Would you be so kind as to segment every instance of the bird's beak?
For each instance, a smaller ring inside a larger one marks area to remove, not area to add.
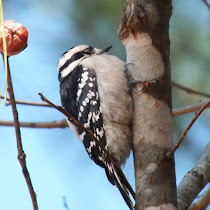
[[[107,53],[112,47],[113,46],[110,46],[102,50],[97,54],[100,54]]]

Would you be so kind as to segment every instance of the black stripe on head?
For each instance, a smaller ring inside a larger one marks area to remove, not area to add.
[[[65,52],[63,54],[60,59],[64,61],[62,66],[60,66],[59,71],[59,75],[58,77],[61,82],[61,73],[64,69],[68,68],[69,65],[75,61],[78,60],[83,57],[88,57],[92,55],[93,53],[94,55],[94,51],[93,47],[88,47],[88,46],[85,48],[81,49],[81,51],[78,51],[73,54],[71,53],[73,49],[81,46],[75,46],[77,47],[73,47],[69,49]],[[81,47],[83,47],[82,44]]]
[[[71,63],[79,59],[84,56],[84,53],[83,52],[79,52],[75,54],[71,57],[72,58],[67,59],[65,63],[60,67],[59,72],[60,72],[64,69],[68,67]]]
[[[62,57],[71,50],[76,46],[69,48],[68,50],[64,52],[61,56]]]
[[[68,59],[66,61],[60,68],[59,71],[59,73],[64,69],[68,67],[71,63],[81,58],[86,55],[90,55],[93,54],[93,47],[89,47],[87,48],[82,51],[78,52],[73,55]],[[74,48],[73,46],[72,48],[71,48],[64,53],[63,54],[61,57],[68,53],[70,50]]]

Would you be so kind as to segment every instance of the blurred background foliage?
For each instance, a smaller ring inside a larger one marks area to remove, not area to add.
[[[59,91],[56,68],[60,55],[70,47],[80,44],[87,44],[95,47],[102,48],[113,45],[111,53],[118,56],[122,59],[126,59],[125,50],[117,35],[117,30],[125,1],[97,0],[90,0],[86,1],[80,0],[22,0],[16,1],[8,0],[3,2],[5,19],[13,19],[25,25],[29,32],[29,40],[27,49],[19,55],[10,58],[12,74],[16,98],[22,100],[41,101],[37,93],[41,92],[55,103],[60,104]],[[68,129],[23,129],[21,131],[24,149],[27,156],[27,163],[36,193],[40,210],[47,209],[56,210],[65,209],[62,198],[64,195],[70,209],[79,210],[84,209],[88,210],[101,209],[128,209],[117,189],[109,184],[104,173],[100,168],[90,161],[82,145]],[[208,9],[201,0],[182,1],[176,0],[173,4],[173,13],[170,23],[171,51],[171,62],[172,80],[186,86],[203,92],[210,93],[210,14]],[[19,164],[16,158],[17,154],[15,137],[13,128],[0,127],[0,163],[1,167],[0,184],[0,209],[6,210],[17,209],[15,210],[32,209],[30,198]],[[184,142],[176,153],[176,159],[177,185],[186,172],[191,169],[202,153],[210,137],[210,111],[206,110],[194,125],[188,134]],[[21,121],[43,122],[64,119],[61,114],[50,108],[27,107],[22,105],[18,105],[19,116]],[[195,104],[206,99],[202,97],[186,93],[173,87],[173,104],[174,108]],[[174,141],[176,141],[192,118],[194,113],[174,118]],[[124,168],[125,173],[134,188],[134,175],[132,154]],[[0,120],[12,120],[11,108],[1,105]],[[0,77],[1,81],[1,95],[5,90],[5,75],[1,61]]]

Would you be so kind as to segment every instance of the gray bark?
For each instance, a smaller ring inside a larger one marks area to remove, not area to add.
[[[197,163],[183,178],[178,187],[178,209],[181,210],[188,209],[191,204],[193,201],[205,186],[207,184],[210,182],[210,142],[206,147],[206,149]]]
[[[119,30],[119,35],[126,49],[127,57],[127,66],[132,80],[136,81],[133,86],[132,93],[134,108],[133,135],[133,145],[136,188],[136,210],[145,209],[176,209],[177,204],[176,197],[176,186],[174,158],[168,160],[164,158],[164,154],[171,150],[173,146],[173,135],[171,105],[172,104],[171,97],[170,64],[169,58],[170,54],[169,27],[169,21],[172,10],[171,0],[137,0],[135,1],[128,1],[125,6],[121,24]]]

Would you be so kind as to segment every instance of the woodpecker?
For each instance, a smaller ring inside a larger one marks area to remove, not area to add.
[[[94,135],[117,161],[119,165],[123,165],[130,153],[131,147],[131,140],[132,136],[131,129],[131,123],[133,111],[131,97],[129,91],[125,63],[117,57],[112,55],[108,55],[107,52],[111,49],[111,45],[103,50],[84,45],[80,45],[71,48],[62,54],[59,60],[57,68],[58,72],[58,78],[60,82],[60,94],[62,105],[71,116],[72,116],[86,128],[91,131]],[[107,160],[106,156],[102,150],[84,130],[75,126],[67,119],[68,125],[76,135],[83,143],[86,150],[91,159],[98,165],[105,169],[108,180],[114,185],[118,187],[125,201],[130,209],[133,209],[133,205],[129,195],[128,190],[112,163]]]

